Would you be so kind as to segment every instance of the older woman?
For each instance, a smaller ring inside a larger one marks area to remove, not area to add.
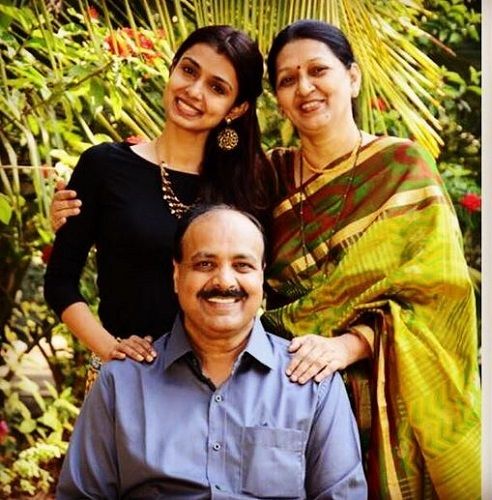
[[[275,37],[268,58],[269,77],[282,112],[291,120],[300,137],[300,149],[277,149],[270,154],[279,176],[282,195],[274,210],[271,246],[273,259],[268,282],[275,293],[275,307],[264,316],[274,331],[295,337],[290,347],[295,356],[288,371],[292,380],[302,383],[313,376],[320,380],[334,370],[345,368],[366,454],[370,498],[480,498],[480,430],[476,319],[473,289],[467,271],[457,219],[431,156],[414,142],[393,137],[375,137],[359,130],[354,119],[353,101],[359,91],[361,75],[346,37],[336,28],[323,22],[304,20],[289,25]]]

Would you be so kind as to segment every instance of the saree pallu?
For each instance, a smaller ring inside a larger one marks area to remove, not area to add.
[[[456,216],[431,156],[411,141],[382,136],[363,147],[353,170],[348,157],[341,157],[321,174],[314,175],[300,188],[295,188],[293,172],[300,155],[294,150],[274,150],[271,158],[277,169],[284,195],[275,209],[271,238],[273,262],[266,281],[284,303],[264,314],[265,323],[278,334],[294,336],[312,333],[330,337],[359,324],[371,326],[375,336],[367,339],[372,349],[372,359],[359,362],[346,369],[345,375],[360,433],[371,498],[410,499],[434,498],[451,499],[480,499],[480,394],[477,354],[477,334],[474,295],[462,249],[462,240]],[[299,203],[303,196],[304,223],[300,221]]]

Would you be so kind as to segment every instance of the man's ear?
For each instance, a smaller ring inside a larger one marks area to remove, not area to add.
[[[177,295],[178,291],[178,285],[177,285],[179,277],[179,266],[177,262],[173,259],[173,277],[174,291]]]
[[[249,108],[249,102],[246,101],[241,104],[232,108],[227,115],[226,118],[232,121],[242,116]]]

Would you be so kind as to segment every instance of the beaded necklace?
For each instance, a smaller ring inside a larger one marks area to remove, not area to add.
[[[171,214],[175,216],[179,219],[189,210],[195,205],[193,204],[185,204],[178,198],[173,189],[168,170],[169,166],[164,160],[159,160],[159,153],[158,149],[159,141],[159,137],[155,143],[155,154],[160,170],[162,195],[170,210]]]

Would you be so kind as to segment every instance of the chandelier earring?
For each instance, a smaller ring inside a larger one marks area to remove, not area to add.
[[[239,137],[237,132],[233,128],[229,126],[232,121],[230,117],[225,119],[226,125],[218,134],[217,139],[217,143],[220,149],[226,151],[230,151],[236,148],[239,142]]]

